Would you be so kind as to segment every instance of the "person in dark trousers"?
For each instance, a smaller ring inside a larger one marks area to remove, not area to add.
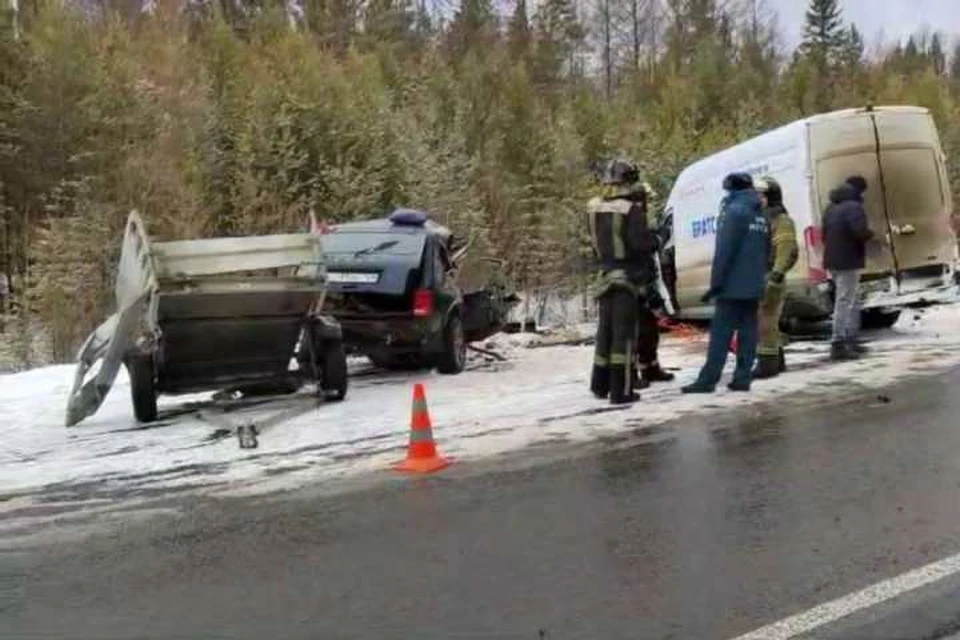
[[[635,387],[641,389],[648,388],[652,383],[673,381],[675,376],[661,368],[658,352],[660,336],[659,324],[656,312],[664,308],[665,302],[655,288],[652,275],[650,285],[645,293],[638,298],[638,331],[636,345],[636,366]],[[646,225],[655,243],[653,250],[659,253],[661,248],[660,222],[653,213],[656,196],[652,188],[645,184],[644,189],[648,196]]]
[[[720,380],[733,334],[738,333],[738,346],[733,381],[727,387],[734,391],[749,391],[751,383],[751,371],[755,360],[758,336],[758,306],[765,293],[770,246],[769,225],[759,197],[749,174],[735,173],[724,178],[723,187],[728,193],[722,203],[717,226],[716,248],[713,258],[710,288],[701,300],[706,303],[715,298],[715,309],[710,331],[707,360],[696,381],[681,390],[685,393],[712,393]]]
[[[600,270],[597,292],[599,311],[594,361],[591,378],[591,390],[597,398],[609,398],[611,404],[624,404],[636,401],[640,397],[634,391],[634,375],[632,369],[637,332],[638,298],[645,293],[653,272],[652,259],[655,242],[646,223],[646,193],[640,181],[639,169],[629,160],[614,160],[608,164],[601,180],[605,190],[603,194],[590,200],[587,213],[591,241]]]
[[[824,266],[831,274],[835,291],[831,356],[835,360],[849,360],[858,358],[864,350],[856,340],[860,325],[860,304],[859,295],[860,271],[865,268],[867,243],[873,238],[863,204],[863,195],[868,187],[867,182],[862,176],[852,176],[830,193],[830,204],[823,215]]]

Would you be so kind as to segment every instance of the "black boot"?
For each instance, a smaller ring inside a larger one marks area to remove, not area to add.
[[[849,350],[858,355],[862,355],[868,353],[868,348],[862,344],[854,338],[847,341],[847,345]]]
[[[643,377],[637,369],[632,369],[633,385],[634,390],[642,390],[648,388],[650,385],[650,381]]]
[[[728,389],[733,392],[749,392],[751,387],[749,383],[744,383],[732,382],[727,385]]]
[[[757,360],[757,364],[752,374],[752,379],[767,379],[775,377],[781,373],[779,355],[760,355]]]
[[[669,382],[675,379],[674,375],[662,369],[658,362],[655,362],[644,367],[642,375],[648,386],[650,383],[661,382]]]
[[[849,361],[858,359],[859,355],[851,349],[848,342],[842,341],[832,343],[831,348],[830,359],[836,361]]]
[[[629,404],[639,400],[639,395],[633,391],[632,379],[632,375],[627,372],[626,367],[618,367],[610,368],[610,375],[609,379],[610,387],[610,404],[615,405]]]
[[[608,397],[610,388],[610,371],[609,367],[605,367],[594,365],[592,371],[590,387],[591,391],[596,398],[601,399],[605,399]]]
[[[781,374],[787,371],[786,363],[785,358],[785,351],[784,347],[779,347],[778,352],[778,369]]]

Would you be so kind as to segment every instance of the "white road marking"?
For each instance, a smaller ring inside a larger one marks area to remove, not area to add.
[[[960,572],[960,553],[870,586],[860,591],[855,592],[738,637],[731,640],[786,640],[808,632],[884,602],[906,593],[926,586]]]

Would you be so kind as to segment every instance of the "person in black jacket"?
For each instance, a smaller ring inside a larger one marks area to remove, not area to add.
[[[856,339],[860,324],[859,291],[860,271],[865,267],[866,245],[873,237],[863,205],[863,194],[869,186],[862,176],[852,176],[830,193],[831,203],[823,215],[824,255],[824,266],[831,274],[835,290],[831,358],[837,360],[848,360],[857,358],[862,351]]]

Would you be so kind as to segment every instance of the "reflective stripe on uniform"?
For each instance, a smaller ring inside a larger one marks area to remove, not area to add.
[[[626,354],[618,353],[611,353],[609,360],[611,366],[617,366],[626,365],[628,362],[628,358]]]
[[[623,236],[626,223],[626,217],[622,215],[619,215],[614,218],[613,227],[613,244],[614,258],[617,260],[624,260],[626,256],[626,249],[623,240]]]
[[[609,363],[607,358],[600,356],[594,356],[594,365],[600,367],[608,367]]]

